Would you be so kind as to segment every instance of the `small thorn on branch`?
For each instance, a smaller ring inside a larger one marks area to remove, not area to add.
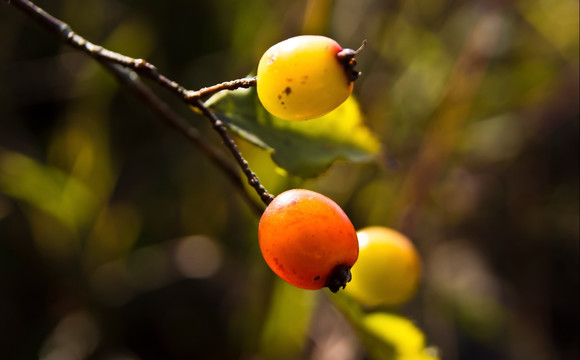
[[[156,67],[150,63],[143,59],[139,58],[140,59],[135,59],[133,62],[136,70],[137,69],[144,69],[150,71],[157,71]]]

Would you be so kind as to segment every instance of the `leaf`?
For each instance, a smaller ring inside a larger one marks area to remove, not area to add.
[[[372,335],[386,343],[391,344],[396,355],[394,358],[402,360],[435,360],[436,358],[429,354],[425,346],[425,339],[424,335],[410,320],[395,314],[379,312],[367,314],[362,318],[362,324],[368,335]]]
[[[437,360],[436,349],[426,347],[425,337],[422,331],[410,320],[397,314],[385,312],[374,312],[366,313],[351,299],[347,296],[338,295],[333,297],[334,303],[341,311],[351,323],[357,332],[371,359],[392,360]]]
[[[370,161],[380,148],[379,142],[365,125],[357,102],[352,96],[335,110],[320,118],[301,122],[283,120],[268,113],[259,102],[255,88],[251,88],[215,94],[205,104],[213,109],[221,120],[241,137],[262,148],[269,150],[275,163],[289,173],[305,178],[317,176],[326,169],[335,161],[341,159],[354,162]]]

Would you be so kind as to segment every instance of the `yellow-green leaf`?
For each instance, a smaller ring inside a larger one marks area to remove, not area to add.
[[[280,119],[268,113],[259,102],[255,88],[217,93],[207,101],[206,105],[210,106],[225,123],[239,135],[254,144],[270,151],[276,164],[289,173],[305,178],[316,176],[325,170],[335,161],[340,159],[355,162],[369,161],[379,150],[380,144],[365,124],[357,102],[353,96],[335,110],[321,118],[297,122]]]

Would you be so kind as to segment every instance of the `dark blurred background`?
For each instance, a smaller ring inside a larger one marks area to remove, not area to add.
[[[317,179],[300,179],[277,169],[267,153],[239,139],[240,148],[267,189],[275,194],[292,187],[307,187],[328,195],[343,207],[357,228],[375,224],[397,228],[415,241],[424,261],[424,279],[418,295],[400,311],[424,330],[428,344],[438,348],[442,359],[578,359],[579,333],[579,197],[578,190],[579,6],[576,0],[465,1],[459,0],[386,1],[382,0],[214,1],[45,0],[36,2],[89,40],[130,56],[149,59],[164,74],[191,90],[248,75],[269,45],[298,34],[322,34],[335,38],[342,46],[356,49],[365,38],[369,44],[357,58],[362,75],[353,89],[370,127],[385,146],[376,162],[362,164],[337,163]],[[215,165],[179,133],[163,125],[158,118],[90,58],[72,50],[5,1],[0,6],[0,357],[4,359],[278,359],[283,349],[288,358],[329,359],[363,359],[366,352],[337,312],[330,310],[326,292],[286,291],[283,297],[257,246],[257,217]],[[220,149],[220,142],[205,120],[154,84],[155,91]],[[291,345],[269,341],[272,334],[288,328],[305,329]],[[273,314],[280,297],[295,302],[286,311],[295,315],[277,321]]]

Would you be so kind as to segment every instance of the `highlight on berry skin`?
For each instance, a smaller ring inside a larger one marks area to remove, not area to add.
[[[257,88],[258,96],[265,109],[273,115],[286,120],[295,121],[307,120],[320,117],[330,112],[340,105],[349,97],[352,92],[354,81],[359,77],[360,73],[354,69],[356,65],[355,56],[363,49],[366,40],[358,50],[344,49],[334,40],[325,36],[313,35],[303,35],[287,39],[274,45],[265,52],[259,62],[257,72]]]

